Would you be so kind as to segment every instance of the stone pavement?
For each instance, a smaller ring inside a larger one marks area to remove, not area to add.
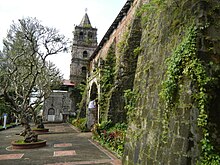
[[[18,134],[23,128],[19,126],[5,130],[0,132],[0,165],[14,165],[12,164],[20,165],[97,165],[95,164],[104,165],[121,165],[121,161],[111,153],[99,145],[91,139],[91,133],[82,133],[78,131],[72,125],[65,123],[58,123],[56,124],[45,124],[45,128],[49,128],[50,132],[46,134],[39,135],[39,139],[47,140],[47,145],[41,148],[33,149],[16,150],[11,148],[10,143],[14,140],[22,139]]]

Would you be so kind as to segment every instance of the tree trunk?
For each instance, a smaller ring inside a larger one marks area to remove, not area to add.
[[[34,132],[31,130],[29,122],[27,117],[25,115],[25,117],[23,116],[21,120],[21,123],[24,128],[24,129],[20,134],[20,136],[24,136],[24,142],[29,143],[33,142],[37,142],[38,140],[38,135]]]

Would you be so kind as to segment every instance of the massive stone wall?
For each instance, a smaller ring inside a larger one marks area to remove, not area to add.
[[[144,4],[141,9],[142,23],[141,52],[139,55],[133,90],[136,99],[136,103],[129,117],[129,123],[123,159],[123,164],[175,165],[180,164],[194,164],[198,163],[203,164],[209,163],[214,164],[219,164],[219,135],[220,125],[217,119],[220,114],[219,104],[220,79],[219,75],[220,71],[219,67],[220,59],[220,6],[218,0],[209,1],[193,0],[167,0],[163,1],[157,0],[153,0],[149,3],[143,0]]]
[[[115,59],[114,69],[109,71],[113,71],[111,82],[108,87],[103,104],[106,104],[104,109],[107,116],[100,116],[100,121],[110,119],[114,122],[120,122],[128,120],[128,127],[125,147],[123,159],[123,164],[175,165],[178,164],[219,164],[220,122],[219,124],[220,110],[220,64],[220,9],[219,0],[150,0],[134,0],[132,5],[123,18],[108,37],[101,47],[92,58],[90,62],[90,72],[88,92],[88,100],[90,97],[92,86],[96,83],[99,102],[103,92],[102,75],[103,60],[107,63],[109,55],[113,55]],[[130,98],[124,98],[123,93],[130,88]],[[98,112],[100,115],[100,108]]]

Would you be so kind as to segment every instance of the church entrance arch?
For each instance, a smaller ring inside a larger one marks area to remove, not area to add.
[[[95,82],[94,81],[91,87],[90,94],[90,100],[97,99],[98,97],[98,90],[97,86]]]
[[[93,82],[91,87],[88,107],[88,111],[87,115],[88,113],[87,119],[88,117],[87,124],[88,128],[91,129],[94,124],[97,123],[98,123],[99,114],[98,109],[98,91],[97,84],[94,82]]]
[[[49,108],[48,111],[48,121],[52,121],[51,122],[55,121],[55,109],[53,108]]]

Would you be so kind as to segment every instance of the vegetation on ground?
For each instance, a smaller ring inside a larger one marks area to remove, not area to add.
[[[89,131],[86,124],[87,119],[85,118],[76,118],[78,119],[73,119],[72,121],[72,125],[78,128],[83,132],[85,132]]]
[[[14,142],[14,143],[19,144],[23,145],[22,144],[24,145],[27,144],[27,145],[31,143],[28,143],[23,140],[17,140],[15,141]],[[46,140],[37,139],[39,140],[38,141],[34,143],[44,142]]]
[[[105,121],[107,122],[103,122],[100,124],[95,124],[92,130],[93,135],[93,139],[97,141],[103,146],[109,149],[115,153],[119,156],[122,156],[124,149],[125,138],[126,134],[127,126],[125,123],[118,123],[114,124],[110,121]]]
[[[6,128],[15,126],[17,124],[13,123],[9,123],[11,124],[6,124]],[[3,127],[3,125],[0,125],[0,129],[4,128]]]

